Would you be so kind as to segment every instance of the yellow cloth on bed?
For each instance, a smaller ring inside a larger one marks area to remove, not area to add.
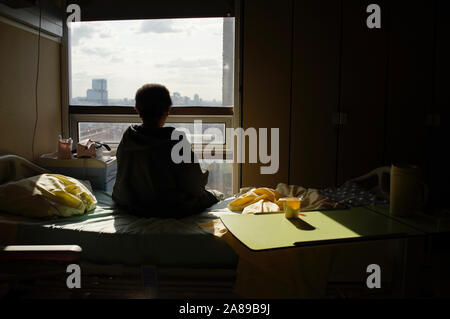
[[[88,211],[95,209],[97,202],[96,198],[86,186],[76,179],[62,175],[56,174],[42,174],[1,185],[0,186],[0,210],[12,214],[36,218],[43,218],[66,217],[76,215],[81,215]]]
[[[268,188],[263,187],[261,188],[253,188],[251,189],[234,200],[227,207],[232,211],[242,211],[243,214],[250,214],[256,212],[270,212],[279,211],[283,208],[279,204],[279,199],[283,196],[275,190]]]
[[[301,211],[308,211],[341,208],[342,206],[323,195],[316,189],[309,189],[296,185],[290,185],[283,183],[279,183],[275,189],[267,188],[266,187],[256,188],[252,187],[242,188],[238,197],[229,204],[228,207],[231,211],[242,211],[243,214],[252,214],[256,212],[277,212],[283,210],[283,204],[279,199],[283,197],[296,197],[301,198]]]

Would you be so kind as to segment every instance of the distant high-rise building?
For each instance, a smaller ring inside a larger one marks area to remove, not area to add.
[[[93,79],[92,82],[92,89],[88,89],[87,92],[87,100],[97,104],[107,105],[108,103],[107,79]]]

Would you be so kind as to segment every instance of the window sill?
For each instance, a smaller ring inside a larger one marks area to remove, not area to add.
[[[69,114],[126,114],[135,115],[137,114],[134,107],[128,106],[69,106]],[[233,115],[233,107],[178,107],[176,106],[171,108],[170,115]]]

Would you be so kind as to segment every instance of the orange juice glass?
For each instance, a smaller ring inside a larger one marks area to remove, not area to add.
[[[300,211],[301,204],[301,200],[299,198],[293,197],[286,197],[288,198],[284,198],[280,199],[284,202],[284,209],[285,217],[288,218],[298,218],[298,214]]]

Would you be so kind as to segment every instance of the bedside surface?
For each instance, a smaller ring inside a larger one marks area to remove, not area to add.
[[[358,207],[345,210],[338,210],[303,212],[305,216],[301,216],[298,220],[293,221],[285,218],[283,213],[274,213],[255,215],[231,215],[221,216],[222,221],[229,231],[240,241],[249,248],[253,250],[262,250],[302,246],[309,246],[380,239],[385,239],[421,235],[422,233],[406,225],[363,207]]]

